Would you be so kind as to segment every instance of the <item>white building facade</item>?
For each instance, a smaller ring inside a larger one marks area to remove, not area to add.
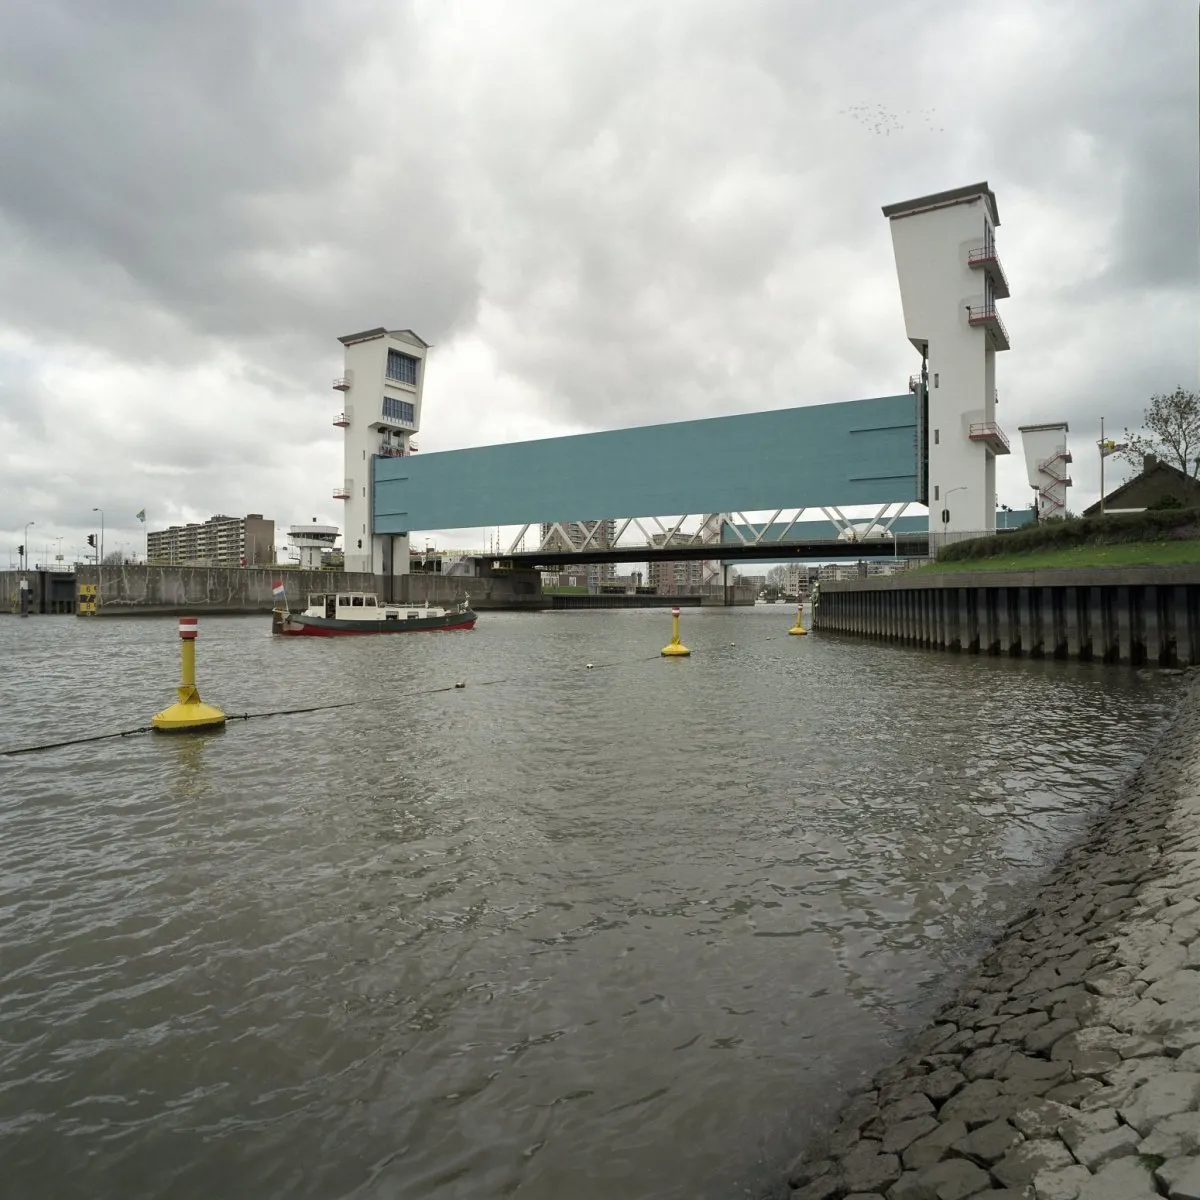
[[[984,182],[884,207],[883,212],[889,219],[907,336],[922,357],[922,370],[912,387],[927,398],[927,477],[924,482],[931,535],[995,530],[995,457],[1010,451],[1008,440],[996,422],[996,354],[1009,348],[1008,334],[996,305],[1010,294],[996,247],[995,231],[999,224],[995,195]]]
[[[292,525],[288,531],[288,541],[297,563],[304,569],[315,570],[321,569],[325,559],[333,552],[339,531],[337,526],[317,524],[315,517],[311,525]]]
[[[332,384],[345,397],[342,411],[335,416],[334,425],[342,428],[344,436],[344,478],[341,486],[334,489],[333,497],[345,503],[343,546],[346,571],[396,575],[409,573],[409,535],[376,535],[373,528],[373,467],[375,458],[404,456],[417,450],[411,437],[419,430],[425,366],[428,344],[411,330],[390,331],[382,327],[338,338],[344,348],[344,371]]]
[[[1067,444],[1068,425],[1065,421],[1020,427],[1029,483],[1036,493],[1037,516],[1039,521],[1063,519],[1067,512],[1067,489],[1073,484],[1067,468],[1073,460]]]

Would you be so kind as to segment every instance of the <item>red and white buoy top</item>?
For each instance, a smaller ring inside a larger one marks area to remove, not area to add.
[[[198,635],[198,618],[184,616],[179,618],[179,634],[181,639],[190,640],[196,639]]]
[[[673,616],[677,618],[680,614],[680,607],[673,607],[671,611]]]

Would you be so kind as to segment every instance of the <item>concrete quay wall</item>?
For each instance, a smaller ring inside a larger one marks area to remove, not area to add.
[[[1177,667],[1200,664],[1200,566],[1166,568],[1032,571],[1028,572],[953,572],[822,583],[813,628],[932,649],[999,655],[1070,659],[1139,666]]]
[[[305,605],[307,594],[334,591],[367,591],[400,603],[453,603],[467,595],[477,609],[545,607],[538,574],[530,571],[460,578],[434,574],[414,574],[392,579],[367,573],[285,570],[274,568],[211,568],[182,566],[108,565],[77,568],[74,599],[95,597],[95,613],[83,612],[97,616],[140,616],[194,614],[268,614],[275,605],[272,588],[275,580],[283,580],[288,605],[294,610]]]
[[[790,1200],[1097,1200],[1200,1200],[1200,681],[1191,681],[1173,723],[1085,840],[1070,850],[1027,911],[1011,922],[981,965],[900,1058],[843,1107],[836,1125],[813,1141],[787,1172]]]
[[[294,608],[302,606],[308,593],[338,590],[376,591],[376,578],[370,574],[312,571],[274,571],[270,568],[211,568],[178,566],[108,565],[77,568],[77,585],[81,590],[95,585],[95,616],[269,613],[274,606],[272,587],[277,579],[283,578],[288,604]]]
[[[36,569],[26,570],[12,570],[0,571],[0,613],[19,613],[21,609],[21,581],[28,583],[28,610],[30,614],[73,613],[76,606],[76,586],[73,572]]]

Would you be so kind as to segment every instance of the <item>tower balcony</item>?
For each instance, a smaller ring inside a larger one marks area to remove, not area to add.
[[[346,428],[350,426],[350,418],[347,412],[340,412],[335,415],[332,423],[335,427]]]
[[[971,269],[984,271],[992,280],[995,299],[1007,299],[1010,295],[1009,284],[996,250],[995,245],[985,245],[971,249],[968,253],[968,265]]]
[[[908,391],[915,394],[919,392],[921,383],[921,377],[918,375],[911,375],[908,380]]]
[[[347,371],[344,375],[334,379],[332,385],[333,389],[343,392],[349,391],[353,385],[353,371]]]
[[[969,436],[970,440],[983,443],[993,455],[1006,455],[1010,453],[1010,441],[996,422],[974,422],[969,427]]]
[[[1009,350],[1010,344],[1008,332],[994,304],[968,305],[968,321],[971,326],[977,326],[985,328],[995,350]]]
[[[351,496],[351,490],[350,486],[342,486],[333,489],[332,496],[334,500],[349,500]]]

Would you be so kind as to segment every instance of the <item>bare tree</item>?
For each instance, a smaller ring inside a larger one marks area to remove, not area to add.
[[[1200,476],[1200,394],[1177,387],[1174,392],[1154,395],[1144,414],[1145,433],[1131,434],[1127,428],[1125,434],[1126,447],[1119,455],[1140,471],[1146,454],[1152,454],[1193,478]]]
[[[787,567],[780,565],[776,565],[768,571],[766,577],[768,585],[775,587],[781,590],[786,586],[787,580]]]

